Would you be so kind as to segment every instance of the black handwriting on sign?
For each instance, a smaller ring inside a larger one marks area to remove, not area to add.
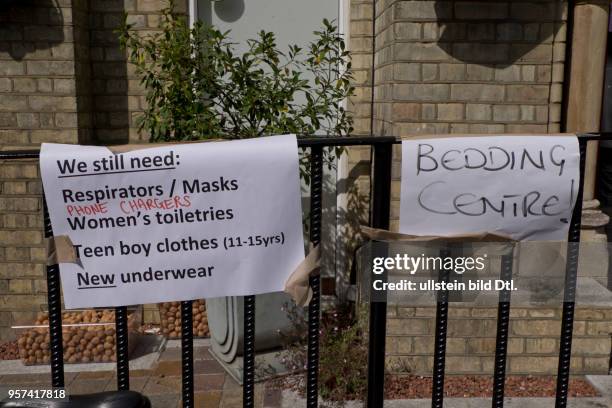
[[[535,169],[541,171],[548,171],[552,169],[558,169],[558,176],[562,176],[566,161],[563,157],[565,149],[563,145],[554,145],[548,148],[531,148],[523,147],[516,149],[511,149],[493,145],[486,147],[470,147],[462,149],[441,149],[427,143],[419,143],[417,158],[417,176],[422,172],[431,172],[441,169],[449,171],[474,170],[498,171]]]
[[[435,181],[424,187],[418,195],[418,203],[421,208],[431,213],[446,215],[454,215],[459,214],[476,217],[491,214],[496,214],[502,217],[525,218],[533,216],[541,216],[552,217],[560,215],[567,210],[567,203],[562,203],[559,196],[555,194],[546,195],[538,191],[531,191],[518,194],[499,194],[492,196],[488,196],[471,192],[461,193],[448,193],[453,190],[445,181]],[[574,180],[570,181],[570,191],[573,190]],[[572,196],[570,192],[570,207],[572,203]]]

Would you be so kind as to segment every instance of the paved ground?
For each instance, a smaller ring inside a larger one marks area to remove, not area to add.
[[[555,398],[506,398],[504,402],[504,408],[555,408]],[[491,399],[481,398],[444,398],[444,407],[453,408],[491,408]],[[568,408],[612,408],[612,399],[608,398],[577,398],[568,400]],[[399,400],[385,401],[384,408],[431,408],[431,399],[414,399],[412,400]],[[305,399],[298,397],[295,393],[288,391],[284,391],[282,398],[282,408],[299,408],[306,407]],[[364,404],[360,402],[348,402],[341,408],[364,408]]]
[[[181,376],[180,347],[169,347],[161,353],[159,361],[148,369],[134,369],[130,371],[130,388],[143,393],[149,397],[154,408],[180,408]],[[196,407],[213,408],[242,408],[242,387],[235,382],[212,357],[208,351],[208,346],[200,346],[194,348],[195,399]],[[116,389],[116,379],[113,371],[90,371],[86,372],[65,372],[66,388],[70,394],[90,393]],[[259,383],[256,387],[256,408],[299,408],[306,407],[305,400],[293,392],[267,388]],[[50,388],[50,377],[48,373],[35,373],[2,375],[0,372],[0,399],[6,397],[8,389]],[[602,393],[602,398],[588,398],[570,399],[568,407],[579,408],[612,408],[612,376],[589,376],[589,380]],[[554,407],[554,398],[507,398],[505,404],[506,408],[543,408]],[[491,403],[490,399],[477,399],[449,398],[444,401],[447,408],[489,408]],[[397,400],[385,402],[385,408],[427,408],[431,406],[431,400]],[[345,408],[362,408],[363,404],[355,402],[346,403]]]
[[[232,378],[228,376],[218,362],[214,360],[208,351],[208,347],[194,347],[194,386],[196,407],[217,408],[237,408],[242,406],[242,388]],[[180,406],[181,376],[180,348],[168,348],[161,353],[158,363],[150,369],[142,369],[130,370],[130,389],[141,392],[149,397],[154,408],[172,408]],[[116,380],[115,373],[111,371],[91,371],[87,372],[65,372],[66,388],[69,394],[91,393],[116,389]],[[50,387],[50,377],[48,373],[36,373],[4,375],[0,375],[0,400],[6,396],[9,389],[25,388],[30,389]],[[263,386],[259,384],[256,388],[256,408],[276,408],[280,406],[281,392],[272,390],[264,393]]]
[[[568,407],[573,408],[612,408],[612,375],[591,375],[586,378],[598,391],[602,397],[594,398],[570,398],[568,401]],[[504,408],[555,408],[555,398],[506,398],[504,402]],[[491,407],[491,399],[485,398],[444,398],[444,406],[450,408],[487,408]],[[385,401],[384,408],[431,408],[431,400],[427,399],[414,399],[412,400],[399,400]],[[282,408],[299,408],[306,407],[305,400],[292,391],[283,391],[280,399]],[[360,402],[356,402],[352,401],[345,404],[342,408],[363,408],[364,404]]]

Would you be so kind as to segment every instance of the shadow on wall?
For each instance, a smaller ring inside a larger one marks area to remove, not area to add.
[[[243,15],[245,11],[245,0],[224,0],[222,1],[207,1],[199,2],[198,4],[200,8],[199,13],[201,20],[209,24],[212,24],[212,13],[222,21],[229,23],[239,20]]]
[[[103,145],[124,144],[138,140],[130,138],[130,128],[136,126],[131,117],[134,112],[135,116],[140,109],[135,107],[131,112],[128,101],[130,95],[136,99],[140,97],[142,91],[135,87],[130,90],[127,57],[125,51],[120,48],[119,37],[116,31],[120,26],[122,19],[122,13],[110,11],[98,7],[89,9],[89,21],[115,21],[114,25],[99,27],[92,24],[89,30],[88,50],[99,50],[99,52],[91,52],[82,58],[88,62],[92,80],[87,81],[87,74],[81,76],[85,88],[89,82],[89,91],[91,96],[92,118],[92,136],[94,143]],[[143,137],[146,142],[146,135],[134,136],[138,138]]]
[[[463,62],[492,67],[504,68],[529,57],[530,53],[541,43],[554,37],[562,25],[553,23],[561,20],[563,6],[561,1],[526,3],[514,0],[501,2],[494,0],[481,1],[477,3],[456,1],[440,1],[435,2],[435,10],[439,32],[437,45],[450,56]]]
[[[0,1],[0,36],[3,40],[0,44],[0,52],[7,53],[14,59],[20,61],[28,55],[37,51],[51,48],[56,44],[64,42],[64,18],[56,0],[11,0],[7,1]]]

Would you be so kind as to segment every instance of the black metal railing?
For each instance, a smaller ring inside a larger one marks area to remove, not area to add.
[[[371,146],[373,150],[371,205],[371,225],[377,228],[388,229],[390,214],[392,147],[401,141],[394,137],[345,137],[341,138],[318,137],[298,139],[299,148],[310,150],[311,181],[310,186],[310,242],[316,246],[321,240],[323,149],[327,147],[350,146]],[[583,186],[581,182],[569,230],[565,286],[557,383],[556,408],[563,408],[567,406],[575,296],[578,265],[578,245],[580,234]],[[384,399],[385,351],[387,302],[371,302],[370,309],[367,407],[382,408]],[[49,265],[47,271],[51,377],[53,387],[64,387],[60,281],[58,265]],[[320,277],[312,276],[309,281],[314,294],[308,310],[307,373],[307,408],[318,407],[318,383],[320,304]],[[510,291],[501,291],[498,312],[492,407],[497,408],[503,407],[507,349],[510,313]],[[440,293],[437,304],[432,396],[432,408],[443,407],[446,344],[448,316],[448,294]],[[245,296],[244,308],[243,407],[254,408],[255,354],[255,296]],[[192,317],[192,301],[181,302],[182,340],[182,407],[190,408],[194,406],[193,339],[191,327]],[[117,387],[120,391],[129,389],[127,309],[119,306],[115,311],[116,319]],[[580,148],[580,176],[584,179],[586,148],[588,140],[612,140],[612,134],[584,134],[578,136]],[[38,150],[0,151],[0,160],[38,159]],[[508,280],[512,277],[512,258],[505,255],[502,259],[501,279]],[[44,233],[47,238],[54,236],[43,196],[44,212]],[[440,274],[440,279],[448,279],[447,270]]]

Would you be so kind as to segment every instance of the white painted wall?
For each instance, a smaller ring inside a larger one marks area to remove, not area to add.
[[[257,33],[261,30],[271,31],[277,34],[277,43],[283,50],[290,44],[305,46],[313,37],[312,32],[321,27],[323,18],[331,20],[338,20],[339,12],[339,0],[220,0],[216,1],[204,0],[192,0],[197,2],[197,12],[200,19],[216,26],[222,31],[231,30],[231,38],[237,42],[242,43],[248,39],[256,37]]]

